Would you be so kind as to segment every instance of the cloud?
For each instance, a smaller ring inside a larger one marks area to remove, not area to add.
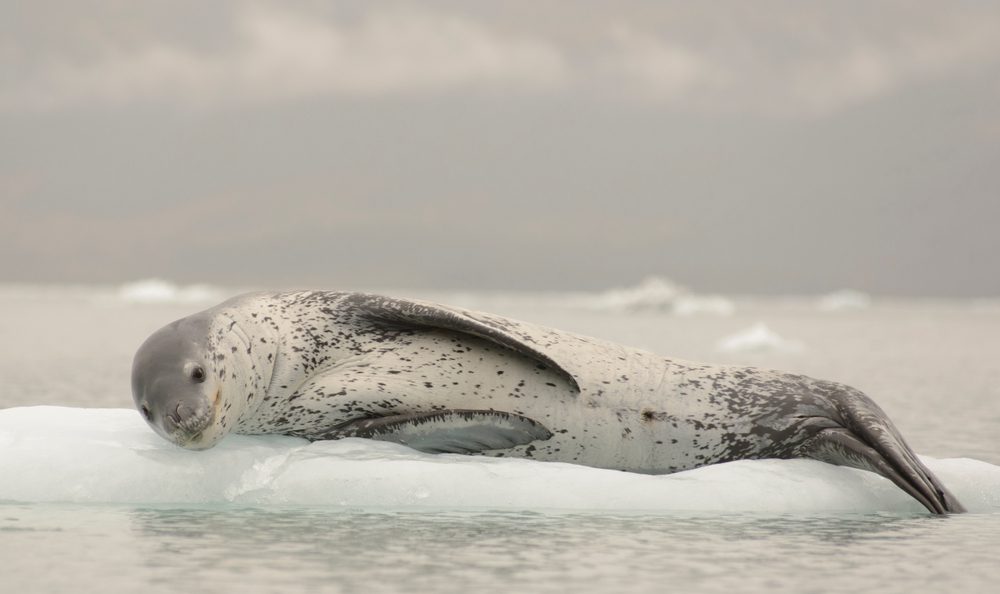
[[[0,95],[0,106],[45,109],[80,104],[126,104],[136,102],[178,102],[189,106],[206,107],[245,102],[268,102],[307,97],[338,95],[362,96],[441,92],[457,88],[537,89],[560,84],[566,76],[564,60],[556,48],[537,40],[506,37],[477,22],[462,17],[403,11],[373,13],[351,24],[315,19],[286,10],[254,8],[236,17],[234,42],[213,52],[153,40],[138,48],[110,47],[99,58],[82,62],[66,58],[50,61]]]
[[[601,65],[610,74],[638,84],[640,90],[657,98],[669,100],[681,98],[700,88],[716,86],[723,82],[718,78],[723,74],[718,65],[697,49],[636,30],[632,27],[621,25],[614,28],[610,34],[611,49],[601,61]]]
[[[578,11],[573,22],[534,17],[531,4],[513,4],[506,13],[506,30],[475,5],[453,5],[455,13],[431,12],[422,7],[374,9],[350,19],[298,12],[282,4],[236,8],[213,33],[212,42],[166,40],[161,32],[133,31],[119,23],[100,23],[109,29],[85,41],[85,53],[62,47],[31,63],[29,49],[67,42],[26,38],[21,47],[0,39],[0,111],[53,110],[92,105],[159,104],[211,110],[237,104],[262,104],[331,97],[390,97],[486,91],[494,94],[543,93],[576,101],[597,97],[644,101],[678,112],[790,117],[821,117],[917,85],[961,73],[1000,68],[1000,13],[973,5],[888,3],[862,18],[848,5],[778,2],[766,10],[741,3],[701,10],[686,4],[655,3],[640,10],[595,9]]]
[[[775,116],[823,116],[914,85],[963,72],[1000,68],[1000,17],[994,12],[982,14],[957,11],[942,15],[932,11],[914,15],[890,14],[874,26],[860,27],[853,15],[835,15],[809,9],[805,8],[769,22],[749,20],[733,23],[738,17],[689,23],[679,20],[655,33],[628,26],[615,26],[609,36],[610,44],[601,61],[604,76],[619,83],[610,88],[628,87],[638,98],[655,101],[682,111],[736,113]]]

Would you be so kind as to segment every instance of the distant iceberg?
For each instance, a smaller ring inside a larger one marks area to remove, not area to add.
[[[849,289],[845,289],[830,293],[824,296],[819,300],[818,304],[819,310],[831,312],[859,310],[868,309],[871,305],[872,300],[869,294],[863,292]]]
[[[667,278],[650,275],[633,287],[615,288],[594,295],[586,296],[580,302],[588,308],[616,312],[661,312],[684,316],[707,314],[712,315],[731,315],[736,309],[732,301],[722,296],[694,294],[684,287]]]
[[[680,316],[706,315],[725,316],[729,316],[735,313],[735,305],[733,301],[725,297],[717,295],[697,295],[688,294],[678,296],[673,305],[672,310],[672,314]]]
[[[681,286],[666,278],[654,276],[645,278],[635,286],[609,289],[592,297],[592,303],[596,308],[620,311],[625,310],[646,310],[667,311],[671,309],[678,296],[685,291]]]
[[[805,347],[802,343],[781,337],[762,322],[759,322],[749,328],[719,340],[715,348],[720,352],[734,353],[739,352],[799,352]]]
[[[212,303],[223,300],[227,293],[222,289],[202,284],[181,286],[162,279],[152,278],[123,284],[117,289],[116,297],[120,300],[128,303],[151,304],[174,303],[184,304],[205,303]]]
[[[135,410],[44,407],[0,409],[0,501],[92,503],[233,505],[309,505],[339,508],[542,510],[605,510],[673,512],[856,513],[890,512],[923,514],[923,507],[887,480],[875,474],[809,460],[765,460],[732,462],[669,475],[652,476],[559,463],[474,456],[424,454],[397,444],[357,439],[313,442],[286,436],[229,436],[214,448],[201,452],[186,451],[166,442],[149,429]],[[939,460],[923,459],[971,511],[1000,512],[1000,467],[969,459]]]

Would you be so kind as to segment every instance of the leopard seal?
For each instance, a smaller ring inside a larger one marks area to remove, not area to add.
[[[669,473],[732,460],[801,457],[872,471],[886,477],[936,515],[965,509],[918,459],[882,410],[864,394],[849,386],[790,373],[759,368],[709,365],[679,360],[593,338],[489,314],[434,303],[362,293],[297,291],[248,293],[172,323],[152,334],[137,350],[132,367],[132,398],[145,419],[163,438],[188,449],[208,449],[229,433],[294,435],[314,440],[359,437],[399,442],[422,451],[522,457],[652,474]]]

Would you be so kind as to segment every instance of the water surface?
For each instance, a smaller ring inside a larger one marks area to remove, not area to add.
[[[852,592],[992,591],[999,580],[1000,514],[985,513],[935,518],[924,513],[747,513],[498,511],[441,509],[415,510],[219,504],[189,506],[140,504],[121,505],[0,502],[0,590],[7,592],[362,592],[740,592]],[[996,438],[1000,431],[1000,310],[993,302],[879,302],[865,310],[829,313],[805,301],[738,301],[734,315],[678,317],[652,312],[634,314],[566,308],[557,301],[462,295],[444,300],[585,333],[688,359],[773,367],[849,383],[866,391],[885,409],[918,453],[940,458],[969,457],[1000,465]],[[103,290],[0,287],[0,408],[40,404],[92,407],[131,407],[128,380],[131,355],[144,337],[160,326],[209,304],[166,303],[149,305],[122,302]],[[714,348],[721,338],[759,322],[805,346],[798,352],[721,353]]]
[[[571,513],[334,511],[317,509],[168,508],[7,504],[0,506],[0,550],[8,592],[106,592],[125,591],[276,592],[282,590],[340,592],[458,592],[481,591],[544,592],[748,592],[776,590],[790,592],[850,592],[989,591],[998,574],[995,552],[1000,515],[936,517],[923,515],[733,516],[612,515]]]

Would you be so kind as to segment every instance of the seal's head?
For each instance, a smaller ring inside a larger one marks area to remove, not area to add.
[[[199,450],[212,447],[229,432],[252,399],[254,383],[243,371],[251,367],[251,362],[243,360],[250,354],[246,337],[234,329],[235,322],[220,319],[209,310],[174,322],[155,332],[140,346],[134,358],[132,370],[132,389],[135,405],[152,428],[164,438],[182,447]]]

